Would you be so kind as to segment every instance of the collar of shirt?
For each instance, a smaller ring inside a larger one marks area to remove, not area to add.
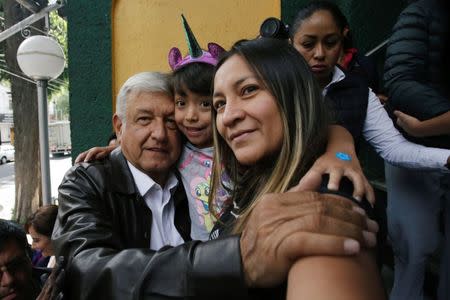
[[[136,185],[146,204],[152,212],[152,217],[150,245],[149,244],[150,249],[157,250],[166,245],[176,246],[183,243],[183,239],[175,226],[175,210],[174,201],[170,201],[172,198],[172,193],[179,182],[175,175],[171,172],[167,181],[163,188],[146,174],[134,167],[131,163],[127,161],[129,167]]]
[[[322,94],[325,98],[326,93],[327,95],[328,90],[331,85],[344,79],[345,77],[345,73],[340,69],[336,66],[335,65],[333,73],[332,78],[329,84],[325,86],[325,87],[322,92]]]
[[[131,172],[136,185],[141,196],[145,196],[149,190],[156,186],[160,187],[162,189],[152,178],[132,165],[129,161],[127,161],[129,168]],[[164,190],[168,190],[172,192],[174,188],[178,185],[178,180],[175,175],[171,172],[167,181],[164,187]]]

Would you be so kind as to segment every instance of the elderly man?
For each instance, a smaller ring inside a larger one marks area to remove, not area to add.
[[[15,299],[28,300],[35,299],[38,294],[40,289],[37,279],[33,277],[32,266],[30,256],[30,247],[27,242],[26,235],[22,228],[13,222],[0,219],[0,299],[4,300]]]
[[[362,230],[367,229],[364,216],[352,212],[350,204],[334,208],[326,203],[338,203],[337,199],[317,194],[293,193],[268,195],[260,207],[255,210],[242,236],[231,236],[208,242],[190,241],[190,222],[186,196],[173,168],[180,153],[180,138],[174,120],[174,103],[169,79],[166,75],[147,72],[133,76],[125,82],[118,95],[116,113],[113,118],[114,127],[122,146],[115,150],[104,160],[76,165],[68,172],[59,188],[59,212],[53,235],[54,245],[57,255],[65,256],[68,263],[66,271],[66,295],[73,299],[174,299],[178,298],[243,299],[248,298],[248,287],[271,287],[284,281],[293,262],[301,256],[317,254],[351,255],[359,251],[348,238],[358,239],[364,245]],[[311,218],[309,224],[292,220],[290,212],[296,208],[297,197],[310,197],[310,202],[317,202],[317,218]],[[300,227],[306,232],[298,232]]]

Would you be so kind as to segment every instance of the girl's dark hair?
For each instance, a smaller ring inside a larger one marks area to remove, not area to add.
[[[204,63],[191,63],[173,72],[173,82],[175,93],[182,95],[186,93],[186,89],[197,94],[204,95],[210,95],[212,91],[212,83],[214,72],[214,66]]]
[[[39,208],[29,217],[25,225],[25,229],[28,233],[30,227],[33,226],[34,230],[38,233],[48,237],[51,237],[53,229],[56,219],[58,211],[58,205],[47,205]]]
[[[308,4],[299,10],[296,16],[290,29],[290,36],[292,40],[294,37],[302,23],[302,22],[310,17],[316,12],[322,10],[328,11],[332,16],[339,30],[340,30],[342,34],[345,28],[350,29],[347,19],[336,4],[331,2],[325,1],[313,1]],[[352,40],[350,30],[343,41],[344,42],[343,46],[345,50],[352,47]]]

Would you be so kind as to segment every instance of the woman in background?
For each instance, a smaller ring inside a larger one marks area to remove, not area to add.
[[[46,267],[53,268],[55,264],[55,260],[52,243],[51,242],[51,237],[56,219],[58,210],[58,205],[47,205],[39,208],[29,217],[25,225],[25,229],[28,234],[32,237],[32,249],[40,251],[44,257],[51,257]]]

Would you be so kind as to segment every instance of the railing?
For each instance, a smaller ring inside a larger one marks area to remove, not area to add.
[[[366,54],[365,52],[365,56],[370,56],[379,50],[386,46],[389,41],[389,38],[385,40],[375,47],[367,52]]]

